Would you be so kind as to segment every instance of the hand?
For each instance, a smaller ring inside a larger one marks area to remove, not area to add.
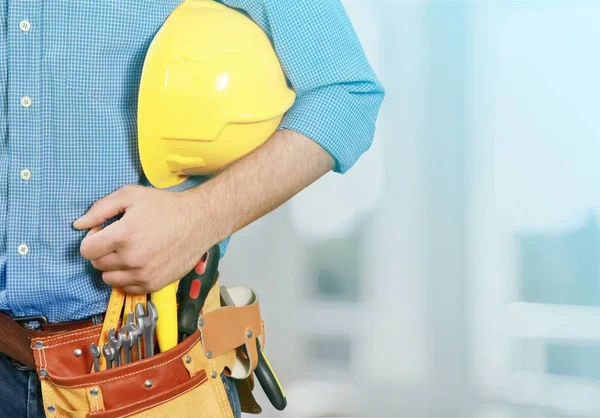
[[[154,292],[181,278],[190,271],[210,245],[198,228],[201,208],[186,195],[131,185],[122,188],[94,203],[87,213],[72,224],[78,230],[90,230],[81,243],[80,251],[83,257],[91,261],[94,268],[102,272],[102,278],[108,285],[121,288],[131,294],[142,294]],[[100,225],[105,221],[123,213],[122,218],[103,229]]]

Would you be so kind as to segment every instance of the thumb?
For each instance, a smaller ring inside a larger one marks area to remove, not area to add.
[[[132,202],[131,193],[124,188],[118,190],[95,202],[85,214],[74,222],[73,225],[74,229],[83,230],[90,229],[99,226],[104,222],[120,214],[125,212]]]

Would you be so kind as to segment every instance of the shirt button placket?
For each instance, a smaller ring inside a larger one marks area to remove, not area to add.
[[[37,171],[40,163],[40,86],[40,70],[41,40],[38,32],[33,25],[40,21],[41,0],[19,1],[9,0],[8,6],[10,27],[7,40],[11,46],[8,53],[9,75],[8,93],[10,98],[9,113],[9,142],[10,146],[9,169],[13,174],[9,179],[8,214],[9,224],[6,236],[13,246],[13,258],[7,261],[13,263],[12,274],[5,277],[13,290],[9,296],[9,307],[17,317],[29,314],[32,308],[31,304],[23,305],[26,300],[20,292],[32,287],[25,280],[38,280],[35,276],[36,266],[31,255],[38,242],[39,187],[38,174],[35,179],[32,173]],[[46,301],[40,300],[40,305]]]
[[[27,95],[21,96],[20,102],[21,106],[26,109],[32,106],[32,99]],[[19,22],[19,29],[23,32],[28,32],[31,28],[31,23],[26,19]],[[29,252],[29,246],[25,243],[21,243],[18,247],[18,253],[22,256],[26,256]],[[31,171],[28,169],[24,169],[20,171],[20,176],[22,180],[27,181],[31,178]]]

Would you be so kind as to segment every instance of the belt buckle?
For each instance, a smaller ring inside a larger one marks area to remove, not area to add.
[[[40,315],[33,316],[29,316],[25,317],[13,318],[14,321],[32,330],[39,329],[42,324],[47,324],[48,320],[46,316]],[[12,359],[13,366],[19,371],[29,371],[33,370],[31,367],[18,362],[16,360]],[[35,328],[25,324],[28,322],[37,322],[39,325]]]
[[[35,330],[40,328],[42,324],[48,324],[48,320],[46,316],[42,315],[34,315],[36,316],[32,316],[13,318],[14,321],[23,325],[32,330]],[[38,322],[39,326],[34,328],[30,326],[24,324],[28,322]]]

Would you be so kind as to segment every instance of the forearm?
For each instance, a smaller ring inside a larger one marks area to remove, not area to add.
[[[345,174],[370,146],[373,140],[377,115],[384,94],[383,89],[369,65],[355,32],[340,0],[308,2],[299,6],[296,2],[249,0],[218,0],[227,5],[244,11],[263,29],[272,42],[290,85],[297,96],[293,107],[287,111],[278,130],[269,141],[249,155],[233,164],[211,180],[185,193],[191,202],[189,219],[193,220],[193,230],[202,231],[203,241],[207,246],[219,242],[282,204],[330,170]]]
[[[208,245],[212,245],[231,235],[280,206],[306,187],[331,170],[334,165],[334,160],[326,151],[309,138],[289,130],[279,130],[265,144],[243,158],[235,162],[209,181],[194,189],[184,192],[190,204],[192,224],[205,234]],[[204,210],[193,210],[202,206]]]

